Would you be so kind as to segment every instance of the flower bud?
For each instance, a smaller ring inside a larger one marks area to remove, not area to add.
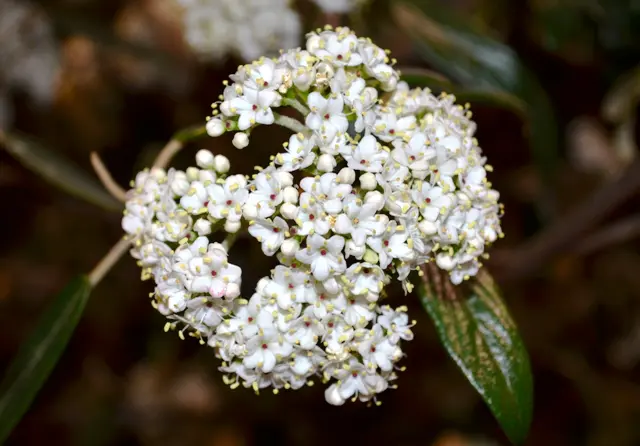
[[[353,169],[345,167],[346,168],[341,169],[339,173],[338,174],[338,178],[342,184],[352,184],[355,180],[355,172]]]
[[[374,174],[367,172],[359,177],[360,184],[362,189],[365,190],[372,190],[376,189],[377,185],[377,182]]]
[[[198,177],[199,181],[200,181],[206,185],[216,182],[217,176],[212,170],[200,170],[199,173]]]
[[[341,285],[338,282],[335,277],[331,277],[323,282],[323,286],[325,290],[332,294],[338,294],[342,289]]]
[[[217,137],[223,134],[225,130],[225,126],[221,119],[217,118],[210,118],[206,125],[206,130],[209,136],[213,137]]]
[[[352,240],[347,240],[345,247],[345,254],[347,257],[351,256],[361,260],[364,255],[366,250],[366,246],[364,244],[360,245],[355,244]]]
[[[298,207],[290,203],[284,203],[280,208],[280,212],[281,214],[285,219],[294,220],[297,218],[298,214]]]
[[[364,254],[363,258],[365,262],[369,263],[374,264],[378,263],[379,259],[379,258],[378,254],[374,251],[370,249],[367,248]]]
[[[336,385],[334,384],[330,386],[325,390],[325,400],[330,404],[336,406],[340,406],[345,403],[345,399],[342,398]]]
[[[424,220],[419,223],[418,222],[418,227],[421,233],[425,235],[433,235],[437,233],[437,227],[435,223],[427,220]]]
[[[306,44],[306,49],[311,53],[313,53],[317,51],[323,47],[324,43],[321,37],[317,35],[312,35],[307,39]]]
[[[257,218],[258,216],[258,210],[256,205],[252,203],[245,203],[242,208],[242,211],[245,218],[249,220],[253,220]]]
[[[213,167],[214,163],[214,156],[209,150],[203,149],[197,152],[195,157],[197,166],[203,169],[209,169]]]
[[[186,171],[186,175],[188,180],[191,181],[195,181],[199,180],[200,169],[193,167],[189,167]]]
[[[373,207],[379,210],[384,206],[385,202],[385,198],[383,194],[378,191],[370,191],[365,195],[364,202],[368,205]]]
[[[436,263],[438,267],[446,271],[451,271],[456,265],[456,263],[452,256],[449,255],[445,253],[441,253],[436,256]]]
[[[193,226],[193,230],[200,236],[205,236],[211,233],[212,231],[212,224],[209,220],[202,218],[196,221]]]
[[[274,173],[274,174],[279,183],[282,188],[292,186],[293,182],[293,176],[290,172],[278,171]]]
[[[289,203],[296,203],[298,202],[299,194],[298,190],[294,187],[288,186],[283,191],[283,198],[284,202]]]
[[[224,230],[229,233],[233,233],[237,232],[240,228],[241,226],[241,222],[239,221],[225,220]]]
[[[249,142],[249,139],[246,133],[242,132],[239,132],[234,135],[232,143],[237,149],[242,149],[248,146]]]
[[[334,156],[329,154],[323,154],[318,158],[317,165],[317,169],[322,172],[332,172],[336,165],[336,161]]]
[[[219,108],[222,113],[227,116],[233,116],[234,114],[231,110],[230,100],[226,100],[221,103]]]
[[[228,158],[222,155],[216,155],[214,159],[214,163],[213,164],[214,170],[221,174],[226,173],[229,171],[230,167],[230,162]]]
[[[230,299],[234,299],[240,296],[240,288],[237,284],[232,282],[227,284],[225,294],[225,298]]]
[[[174,176],[170,186],[173,193],[179,196],[184,196],[188,191],[190,187],[190,183],[187,178],[187,175],[183,172],[177,171]]]
[[[270,279],[266,277],[262,277],[258,282],[256,286],[256,291],[258,294],[262,294],[267,285],[270,283]]]
[[[298,241],[292,238],[284,240],[282,244],[280,249],[283,255],[287,257],[294,257],[299,250],[300,249],[300,245]]]

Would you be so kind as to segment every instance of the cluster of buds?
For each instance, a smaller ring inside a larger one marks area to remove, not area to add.
[[[195,155],[198,169],[140,172],[130,193],[123,228],[135,242],[132,253],[143,268],[143,276],[155,279],[154,305],[171,320],[166,327],[188,333],[213,348],[232,387],[294,389],[311,383],[314,376],[329,384],[324,394],[329,403],[339,405],[350,399],[376,402],[377,394],[392,386],[402,354],[399,341],[412,339],[411,323],[404,307],[394,309],[384,304],[384,287],[392,280],[400,280],[406,292],[411,291],[410,273],[429,261],[448,272],[454,285],[478,273],[487,246],[501,236],[498,196],[486,179],[487,166],[479,148],[470,112],[450,95],[435,96],[428,90],[407,88],[384,50],[346,28],[327,29],[308,34],[305,49],[286,50],[276,59],[263,58],[239,68],[226,86],[205,127],[213,138],[233,131],[233,145],[241,150],[249,145],[251,132],[258,125],[281,125],[293,131],[283,150],[253,176],[229,175],[229,160],[204,150]],[[245,229],[260,243],[265,256],[276,256],[280,264],[259,281],[252,296],[240,297],[241,270],[227,261],[228,244],[211,242],[211,236],[218,228],[232,234]],[[279,108],[291,108],[299,114],[299,119],[277,113]]]

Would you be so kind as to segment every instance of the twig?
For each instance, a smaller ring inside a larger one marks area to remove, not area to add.
[[[121,202],[126,202],[126,191],[119,185],[115,181],[99,156],[96,152],[91,152],[90,159],[92,165],[98,177],[106,189],[113,197]]]
[[[574,253],[581,255],[586,255],[607,247],[627,241],[640,236],[640,214],[616,222],[605,228],[589,236],[575,248]]]
[[[104,257],[100,261],[88,275],[89,281],[92,287],[96,286],[111,269],[114,265],[128,249],[130,244],[130,240],[121,239],[120,241],[116,243]]]
[[[283,105],[287,105],[292,107],[304,116],[307,116],[309,113],[309,109],[306,107],[296,99],[292,98],[283,98],[282,103]]]
[[[281,115],[275,114],[275,121],[274,123],[281,126],[289,129],[296,133],[304,133],[307,128],[301,123],[296,119]]]
[[[498,262],[494,262],[497,274],[501,280],[515,280],[523,277],[538,269],[558,253],[571,247],[583,234],[603,220],[609,213],[636,193],[640,188],[640,158],[631,164],[623,175],[613,182],[606,184],[566,215],[559,218],[547,229],[533,237],[520,248],[509,254],[492,256],[493,259],[498,258]]]
[[[153,164],[153,168],[161,168],[163,169],[167,167],[173,157],[183,148],[184,144],[176,139],[172,139],[167,143],[161,151]]]

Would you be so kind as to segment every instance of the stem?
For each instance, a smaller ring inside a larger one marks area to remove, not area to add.
[[[99,179],[110,194],[116,199],[121,202],[126,202],[126,191],[119,185],[115,181],[99,156],[96,152],[91,152],[90,157],[90,161]]]
[[[274,113],[275,117],[274,123],[283,127],[287,128],[296,133],[303,133],[308,129],[304,125],[297,120],[296,119]]]
[[[128,249],[130,244],[129,240],[122,239],[116,243],[87,276],[92,287],[95,287],[103,278]]]
[[[153,164],[153,168],[161,168],[163,169],[167,167],[173,157],[183,148],[184,144],[176,139],[171,139],[165,146],[161,151]]]
[[[222,245],[227,252],[229,251],[229,250],[233,245],[238,237],[238,235],[239,231],[237,232],[228,234],[222,243]]]
[[[283,98],[282,103],[283,105],[287,105],[292,107],[304,116],[306,117],[309,113],[309,109],[296,99],[294,98]]]

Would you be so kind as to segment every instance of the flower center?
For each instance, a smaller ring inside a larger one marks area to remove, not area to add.
[[[307,321],[305,323],[306,328],[307,326],[308,328],[311,324],[311,322]]]
[[[366,160],[362,159],[360,162],[361,166],[362,165],[366,164]]]
[[[309,216],[309,220],[313,221],[315,219],[315,215],[314,214],[310,214]]]
[[[252,317],[248,317],[247,321],[250,323],[253,322],[254,318]]]
[[[377,347],[373,346],[370,348],[370,352],[372,352],[372,353],[376,352],[376,348]]]
[[[388,247],[389,245],[389,241],[387,240],[386,239],[383,243],[385,247]]]
[[[255,111],[256,111],[258,107],[255,103],[253,106],[252,104],[252,110]]]
[[[327,324],[329,328],[333,328],[334,327],[334,323],[332,322],[330,322]]]
[[[276,227],[274,227],[273,230],[274,233],[279,233],[280,231],[280,229]]]
[[[213,304],[212,302],[207,302],[206,305],[206,307],[211,308],[212,308]]]
[[[354,371],[353,373],[352,371],[352,377],[356,378],[358,375],[358,373]]]
[[[233,203],[233,201],[231,200],[227,200],[226,203],[227,206],[231,206]]]
[[[270,200],[272,200],[272,201],[276,199],[277,195],[276,197],[276,194],[271,194],[270,196]]]
[[[395,129],[390,129],[389,132],[389,134],[394,135],[395,133]]]
[[[262,349],[267,349],[268,347],[269,346],[265,343],[264,343],[261,345]]]
[[[337,57],[338,60],[343,60],[343,56],[342,54],[338,54]]]
[[[327,252],[325,249],[322,249],[320,252],[320,253],[322,256],[326,256]]]
[[[211,276],[216,277],[218,273],[216,272],[218,271],[211,271]]]
[[[327,120],[331,119],[330,118],[330,114],[328,113],[327,113],[324,115],[324,119]]]
[[[425,201],[427,203],[431,203],[431,199],[430,198],[426,198]]]

